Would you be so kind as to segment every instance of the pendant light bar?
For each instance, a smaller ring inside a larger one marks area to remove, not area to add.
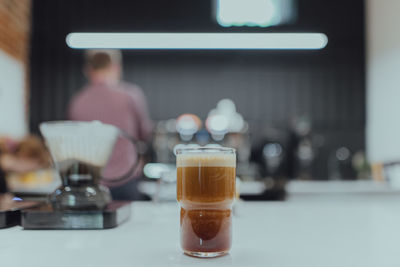
[[[326,35],[322,33],[89,33],[78,32],[74,33],[69,33],[66,38],[66,42],[69,47],[76,49],[115,49],[162,50],[169,49],[228,50],[254,50],[281,49],[322,49],[327,45],[328,39]]]

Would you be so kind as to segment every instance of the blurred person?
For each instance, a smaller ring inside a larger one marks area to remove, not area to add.
[[[135,140],[140,141],[147,141],[151,138],[152,124],[148,111],[147,102],[144,93],[138,86],[122,81],[122,58],[119,50],[91,50],[86,53],[86,61],[84,69],[84,73],[88,80],[88,84],[77,94],[73,98],[70,104],[68,112],[68,116],[70,120],[87,121],[98,120],[104,123],[110,124],[115,126],[122,130]],[[110,188],[113,199],[120,200],[133,200],[141,198],[136,186],[137,180],[141,173],[142,163],[139,163],[139,167],[128,179],[120,180],[114,178],[126,174],[130,169],[139,159],[137,158],[136,151],[126,139],[120,138],[117,142],[108,164],[103,172],[103,177],[108,177],[111,179],[103,179],[102,183]]]
[[[50,166],[50,156],[41,139],[36,136],[30,135],[19,141],[13,140],[9,138],[0,138],[0,193],[4,193],[8,191],[5,178],[7,173],[17,173],[21,174],[33,171]]]

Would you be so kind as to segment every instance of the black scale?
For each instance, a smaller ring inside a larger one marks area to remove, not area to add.
[[[131,202],[112,201],[102,210],[54,210],[52,206],[48,204],[32,208],[21,210],[21,226],[25,229],[65,229],[63,230],[72,229],[106,229],[113,228],[128,220],[130,218],[131,210]]]
[[[72,230],[83,229],[108,229],[113,228],[129,220],[131,213],[131,202],[115,201],[111,202],[102,210],[54,210],[50,204],[44,204],[39,202],[29,201],[14,201],[10,203],[0,203],[0,229],[20,225],[25,229],[47,230],[54,229]]]

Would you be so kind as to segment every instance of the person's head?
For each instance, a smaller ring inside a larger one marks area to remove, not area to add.
[[[118,83],[121,78],[122,71],[122,67],[121,63],[122,59],[121,52],[118,50],[88,50],[86,53],[86,60],[84,72],[90,82],[100,82],[110,84],[114,84]]]

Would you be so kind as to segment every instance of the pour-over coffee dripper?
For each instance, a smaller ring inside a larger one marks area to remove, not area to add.
[[[108,189],[100,184],[101,172],[107,163],[118,137],[122,133],[119,129],[111,125],[102,123],[98,121],[87,122],[69,121],[60,121],[56,122],[45,122],[40,125],[40,130],[45,140],[53,160],[56,169],[60,174],[62,181],[62,186],[50,195],[50,200],[54,209],[59,210],[79,210],[102,209],[111,201],[111,196]]]

